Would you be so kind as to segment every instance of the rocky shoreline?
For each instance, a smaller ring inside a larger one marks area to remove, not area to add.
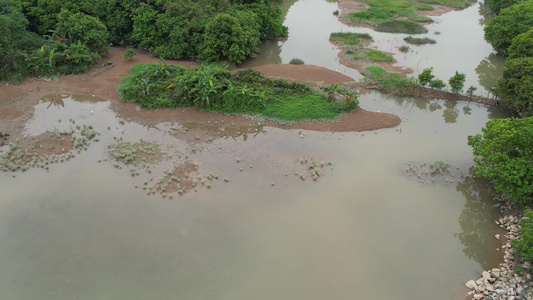
[[[470,280],[465,285],[471,290],[468,294],[467,299],[479,299],[486,300],[493,299],[504,300],[533,299],[533,283],[531,273],[532,267],[527,261],[519,267],[525,271],[521,274],[515,273],[516,266],[517,262],[515,258],[515,250],[508,241],[520,239],[522,234],[518,231],[520,227],[518,224],[520,217],[508,215],[495,222],[501,227],[508,232],[503,236],[496,234],[496,238],[502,240],[502,248],[504,252],[504,261],[496,268],[482,272],[482,277],[477,280]]]

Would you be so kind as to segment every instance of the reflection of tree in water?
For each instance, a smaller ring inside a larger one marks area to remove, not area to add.
[[[497,87],[498,81],[502,76],[504,67],[505,57],[492,53],[481,61],[475,70],[478,75],[478,80],[479,84],[492,94],[494,94],[494,89]]]
[[[442,106],[437,102],[432,102],[429,106],[429,110],[432,112],[434,112],[438,110],[441,110],[442,108]]]
[[[489,22],[496,14],[490,9],[489,5],[485,2],[480,2],[479,4],[479,8],[478,10],[481,17],[479,20],[479,24],[485,27]]]
[[[464,247],[463,252],[466,256],[474,260],[480,264],[483,269],[488,269],[494,267],[499,258],[497,253],[488,249],[495,249],[499,247],[499,242],[494,236],[494,228],[496,228],[495,221],[499,213],[497,206],[498,202],[495,198],[492,192],[490,184],[487,180],[472,177],[467,177],[456,186],[456,190],[462,193],[466,199],[465,207],[458,219],[462,232],[453,235],[458,238]]]
[[[63,98],[64,97],[60,94],[50,94],[42,98],[42,102],[49,102],[49,104],[47,107],[47,109],[51,107],[52,105],[57,107],[60,108],[65,106]]]
[[[447,123],[456,123],[457,119],[459,115],[459,111],[456,107],[458,102],[454,101],[445,101],[444,106],[446,107],[443,111],[443,116],[446,124]]]
[[[464,115],[471,115],[471,110],[472,110],[469,106],[465,106],[464,108],[463,106],[463,111]]]

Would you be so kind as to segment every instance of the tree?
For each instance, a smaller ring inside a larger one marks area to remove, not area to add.
[[[518,58],[533,57],[533,26],[530,30],[524,33],[520,34],[513,39],[509,48],[508,49],[509,56],[507,60]]]
[[[456,71],[455,75],[450,78],[448,82],[451,88],[452,92],[457,93],[462,92],[464,85],[466,77],[466,74],[462,73],[459,73]]]
[[[434,67],[429,67],[431,68],[425,68],[422,73],[418,75],[419,82],[421,86],[425,86],[431,83],[431,81],[436,77],[432,74],[433,68]]]
[[[512,6],[519,3],[525,2],[527,0],[487,0],[488,4],[491,10],[497,13],[499,13],[502,9],[511,7]]]
[[[498,95],[510,103],[519,111],[523,111],[526,116],[533,116],[533,57],[529,57],[525,58],[519,58],[506,61],[503,75],[499,82]]]
[[[222,14],[217,16],[210,22],[206,26],[204,37],[204,42],[202,46],[202,58],[207,61],[216,61],[221,59],[225,59],[235,63],[240,63],[247,57],[254,56],[258,50],[257,46],[260,40],[259,26],[256,15],[249,11],[240,11],[235,17],[228,14]]]
[[[64,39],[67,45],[80,43],[88,47],[91,52],[102,54],[109,52],[109,36],[106,26],[97,18],[81,12],[74,13],[68,10],[62,9],[57,18],[58,22],[54,35],[55,38]]]
[[[520,34],[529,31],[533,26],[533,1],[529,1],[527,2],[521,3],[508,8],[502,9],[499,15],[493,18],[484,29],[485,33],[485,39],[490,43],[496,51],[502,54],[508,54],[508,49],[513,39]]]
[[[468,145],[472,146],[473,150],[476,176],[487,178],[493,182],[496,191],[505,193],[510,200],[524,205],[530,202],[533,194],[533,117],[521,119],[510,118],[502,119],[493,119],[488,121],[480,134],[468,137]]]

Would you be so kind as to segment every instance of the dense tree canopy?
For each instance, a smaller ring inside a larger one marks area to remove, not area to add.
[[[492,180],[496,191],[505,193],[511,201],[526,204],[530,203],[533,192],[533,117],[522,119],[492,119],[486,123],[486,128],[481,129],[483,133],[468,137],[468,144],[473,147],[474,158],[476,169],[476,175],[482,177]]]
[[[528,0],[487,0],[488,4],[491,10],[497,13],[499,13],[502,9],[511,7],[512,6],[516,4],[521,3],[526,1]]]
[[[511,104],[518,110],[523,112],[526,116],[533,116],[533,57],[528,57],[526,58],[520,58],[508,60],[506,62],[503,76],[499,82],[499,95]]]
[[[513,39],[517,36],[530,30],[533,26],[533,1],[529,1],[527,2],[521,3],[508,8],[502,9],[499,15],[493,18],[484,29],[485,33],[485,39],[490,42],[496,51],[503,54],[508,54],[508,49]]]

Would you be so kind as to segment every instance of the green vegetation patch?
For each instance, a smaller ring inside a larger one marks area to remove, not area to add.
[[[376,31],[385,32],[396,33],[417,34],[421,34],[429,32],[425,27],[417,23],[407,20],[393,20],[381,23],[377,26],[375,28]]]
[[[381,91],[395,95],[402,96],[415,95],[417,90],[418,85],[416,79],[412,77],[404,77],[400,75],[402,74],[389,72],[382,68],[378,66],[368,66],[363,69],[362,75],[365,75],[365,80],[376,84]]]
[[[371,50],[366,52],[367,56],[368,56],[369,60],[377,62],[382,62],[382,61],[386,62],[390,62],[394,61],[394,57],[384,52],[377,50]]]
[[[312,91],[310,87],[302,83],[278,79],[265,78],[260,72],[253,70],[238,70],[233,74],[224,66],[220,64],[201,65],[200,67],[187,69],[162,63],[137,65],[131,69],[132,75],[123,78],[119,91],[124,101],[130,101],[139,102],[142,108],[155,109],[162,107],[182,107],[191,106],[213,111],[232,114],[237,113],[266,113],[270,117],[288,121],[296,121],[304,119],[333,119],[345,109],[350,110],[356,109],[358,105],[333,105],[327,102],[317,105],[318,100],[323,98],[323,95]],[[289,107],[300,106],[297,113]],[[287,111],[279,110],[279,106],[287,107]]]
[[[367,33],[354,33],[340,32],[330,33],[330,41],[335,42],[339,42],[346,45],[356,45],[360,44],[361,40],[366,40],[371,41],[372,39],[371,35]]]
[[[273,100],[261,114],[263,116],[284,121],[301,121],[311,119],[327,119],[332,120],[338,117],[338,113],[333,108],[332,104],[325,95],[318,93],[313,93],[313,94],[303,97],[296,95],[289,95]]]
[[[387,1],[387,6],[380,6],[370,7],[365,11],[350,13],[348,15],[348,20],[353,23],[361,23],[373,25],[378,25],[384,22],[391,21],[399,17],[404,16],[408,18],[413,21],[422,22],[432,22],[433,20],[426,16],[417,13],[416,9],[410,6],[408,7],[401,7],[401,3],[394,6],[390,1]],[[386,5],[381,1],[371,1],[378,5]],[[428,8],[426,5],[424,8]]]
[[[418,45],[431,44],[436,44],[436,41],[432,39],[426,37],[424,38],[417,38],[410,36],[407,37],[403,40],[410,44]]]

